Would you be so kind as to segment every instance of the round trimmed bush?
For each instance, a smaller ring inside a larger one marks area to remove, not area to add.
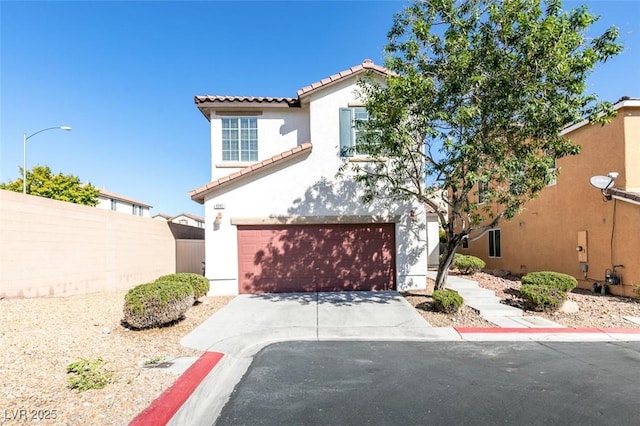
[[[486,263],[481,259],[477,257],[469,255],[461,255],[455,257],[453,262],[453,266],[458,269],[461,274],[466,275],[472,274],[481,270],[486,266]]]
[[[553,311],[558,309],[566,299],[566,293],[558,288],[552,286],[535,284],[521,285],[520,292],[524,299],[530,303],[534,310],[541,311]]]
[[[167,280],[159,280],[154,282],[139,285],[131,289],[125,296],[125,301],[123,310],[125,322],[131,327],[141,329],[161,326],[183,318],[186,311],[194,302],[194,289],[189,283]]]
[[[460,258],[461,256],[465,256],[459,253],[455,253],[454,256],[454,257],[449,267],[449,269],[453,268],[455,266],[456,260]],[[442,262],[444,258],[444,254],[441,254],[439,257],[439,262]]]
[[[194,293],[194,297],[196,300],[206,295],[210,289],[210,285],[209,280],[205,277],[201,275],[193,273],[177,273],[159,277],[156,281],[175,281],[185,283],[192,286]]]
[[[452,290],[448,289],[442,290],[435,290],[432,295],[432,298],[434,302],[434,306],[437,311],[451,314],[452,313],[456,313],[460,308],[464,302],[463,298],[456,292]]]
[[[574,289],[578,285],[576,278],[569,275],[560,273],[547,271],[543,271],[541,272],[536,272],[530,273],[522,277],[521,282],[524,285],[538,285],[552,287],[556,288],[563,292],[568,292]]]

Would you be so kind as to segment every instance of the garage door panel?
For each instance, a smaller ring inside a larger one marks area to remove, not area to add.
[[[395,241],[393,224],[369,224],[365,225],[313,225],[291,226],[238,226],[239,254],[239,292],[244,293],[307,291],[368,290],[386,290],[395,288]]]

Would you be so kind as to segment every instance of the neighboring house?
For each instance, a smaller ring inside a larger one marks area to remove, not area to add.
[[[353,123],[366,117],[366,112],[357,94],[357,81],[367,70],[382,79],[389,71],[366,60],[362,64],[336,74],[298,90],[296,98],[224,96],[195,96],[195,104],[211,125],[212,182],[190,192],[191,199],[205,205],[206,272],[212,284],[211,294],[224,294],[297,291],[380,290],[426,287],[427,264],[438,265],[438,228],[436,215],[425,212],[424,207],[378,200],[366,205],[360,201],[358,187],[350,178],[336,178],[339,167],[347,161],[368,161],[367,156],[347,156],[345,147],[355,145],[358,135]]]
[[[98,198],[98,203],[96,207],[103,209],[115,211],[123,213],[137,215],[135,216],[151,217],[150,212],[152,206],[137,200],[132,199],[100,188]]]
[[[610,285],[611,293],[632,296],[634,285],[640,284],[640,99],[624,98],[614,105],[618,115],[607,126],[591,125],[585,121],[566,128],[561,134],[583,147],[579,155],[566,157],[556,160],[560,171],[557,181],[545,188],[538,197],[525,205],[523,212],[510,221],[504,221],[480,239],[466,243],[467,248],[458,249],[460,253],[474,255],[486,260],[487,268],[507,270],[518,273],[547,270],[565,273],[577,278],[581,288],[592,288],[593,279],[603,282],[606,274],[611,273],[616,265],[625,265],[614,269],[621,279],[621,285]],[[611,171],[619,174],[604,194],[589,183],[592,176],[607,176]]]
[[[171,216],[164,214],[157,214],[153,216],[153,219],[163,220],[184,225],[200,228],[204,228],[204,218],[194,215],[186,213],[182,213],[175,216]]]
[[[169,220],[172,222],[184,225],[191,226],[199,228],[204,228],[204,222],[205,222],[204,218],[194,215],[186,213],[182,213],[170,218]]]

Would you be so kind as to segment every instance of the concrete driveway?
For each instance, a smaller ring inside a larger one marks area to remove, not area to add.
[[[287,293],[238,296],[181,340],[182,345],[199,350],[219,352],[225,355],[170,421],[171,425],[188,424],[192,425],[207,424],[207,420],[216,419],[234,388],[250,366],[255,354],[269,344],[287,341],[329,341],[340,340],[441,341],[461,340],[460,335],[452,328],[432,328],[397,291],[379,292]]]
[[[259,341],[266,343],[293,340],[418,340],[431,339],[444,331],[433,329],[397,291],[381,291],[375,292],[363,291],[359,292],[282,293],[274,294],[242,295],[237,297],[181,340],[181,345],[200,350],[219,351],[224,353],[237,351],[238,346],[250,346]],[[447,337],[458,336],[452,329]]]

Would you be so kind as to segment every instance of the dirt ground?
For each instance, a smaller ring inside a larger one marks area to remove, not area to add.
[[[531,311],[527,309],[519,291],[521,283],[517,277],[510,277],[504,278],[482,272],[462,277],[479,282],[480,287],[494,291],[503,303],[526,310],[523,315],[540,316],[570,328],[640,328],[640,325],[626,320],[623,316],[631,316],[640,317],[640,299],[609,295],[592,294],[589,290],[575,289],[568,294],[568,299],[577,303],[579,309],[577,313],[563,313],[559,312],[551,313]],[[457,314],[444,314],[435,311],[429,291],[425,290],[404,292],[405,297],[430,324],[436,327],[495,327],[495,325],[483,319],[472,309],[464,305]]]
[[[16,424],[11,418],[31,420],[32,416],[49,416],[44,420],[38,420],[39,424],[90,425],[126,425],[176,380],[177,376],[159,368],[145,368],[143,364],[160,361],[170,362],[177,357],[197,357],[202,353],[180,346],[181,339],[234,297],[203,297],[199,303],[188,310],[185,319],[169,327],[138,331],[129,330],[121,324],[124,291],[60,298],[0,299],[0,332],[2,347],[0,357],[0,424]],[[568,327],[640,327],[623,319],[627,315],[640,317],[640,300],[611,296],[592,295],[588,292],[575,290],[568,297],[580,306],[577,314],[550,314],[530,312],[524,314],[544,316]],[[450,315],[434,312],[428,291],[411,291],[404,296],[433,327],[494,327],[466,305],[456,314]],[[66,366],[81,358],[93,359],[102,358],[105,362],[105,368],[115,380],[102,390],[91,390],[81,393],[68,389]],[[519,281],[480,273],[467,277],[479,282],[481,286],[495,291],[506,303],[517,306],[522,302],[519,298]]]
[[[126,425],[176,380],[176,375],[160,369],[141,367],[147,362],[160,360],[170,361],[176,357],[199,356],[199,352],[181,346],[179,340],[229,301],[233,297],[203,297],[201,302],[188,310],[185,319],[170,327],[131,332],[120,324],[125,291],[112,292],[62,298],[0,299],[0,316],[2,349],[0,356],[0,424],[18,424],[25,423],[79,425]],[[99,390],[91,390],[81,393],[68,389],[66,366],[81,358],[92,359],[101,358],[106,362],[105,369],[113,375],[114,382]]]

